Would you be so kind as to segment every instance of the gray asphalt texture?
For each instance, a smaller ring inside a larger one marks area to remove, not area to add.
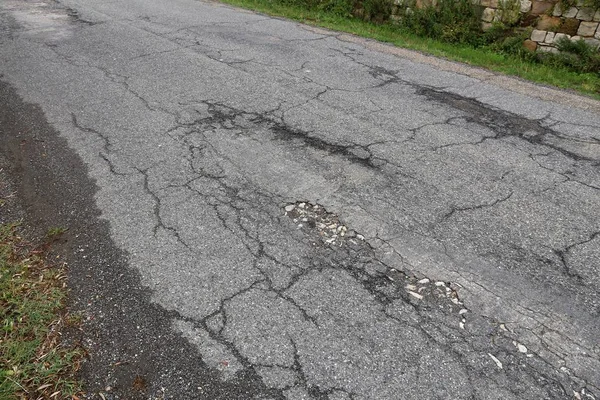
[[[600,102],[338,33],[322,30],[213,3],[192,0],[144,1],[63,0],[59,3],[6,0],[0,3],[0,161],[30,225],[68,226],[63,245],[69,261],[73,298],[71,308],[84,313],[83,342],[91,353],[82,370],[90,398],[121,399],[592,399],[600,397]]]

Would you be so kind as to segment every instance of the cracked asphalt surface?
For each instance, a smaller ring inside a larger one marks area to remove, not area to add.
[[[67,0],[42,2],[6,0],[0,3],[0,163],[21,204],[14,205],[31,225],[69,227],[62,246],[71,267],[72,307],[86,317],[81,339],[91,352],[82,370],[90,398],[121,399],[592,399],[600,397],[600,102],[354,37],[211,3],[190,0],[146,1]]]

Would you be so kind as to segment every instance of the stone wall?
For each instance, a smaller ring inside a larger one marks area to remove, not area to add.
[[[575,6],[564,9],[558,4],[539,1],[534,1],[528,13],[529,16],[537,16],[532,25],[534,29],[531,34],[530,40],[526,41],[525,46],[532,50],[543,51],[557,51],[554,45],[557,40],[564,37],[573,40],[577,40],[582,39],[592,46],[598,49],[600,46],[600,10],[585,6],[581,3],[577,6]]]
[[[502,22],[511,24],[519,20],[521,27],[533,27],[530,38],[524,42],[524,46],[532,51],[558,52],[555,43],[562,37],[575,41],[582,39],[592,46],[600,51],[600,10],[587,6],[580,0],[575,6],[563,8],[558,0],[471,0],[475,5],[481,7],[482,15],[482,26],[484,30],[490,28],[494,22]],[[411,11],[402,5],[407,3],[403,0],[394,0],[394,6],[392,19],[399,19],[403,13]],[[435,4],[436,0],[417,0],[416,4],[417,8],[423,4]]]

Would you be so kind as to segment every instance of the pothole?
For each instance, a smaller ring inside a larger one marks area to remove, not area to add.
[[[52,41],[65,38],[71,36],[75,24],[93,25],[94,23],[81,18],[75,10],[61,6],[60,4],[54,1],[36,1],[8,0],[0,5],[0,11],[8,11],[21,28],[15,28],[21,34],[31,37],[37,37],[46,40]]]
[[[306,202],[298,202],[289,204],[284,207],[285,215],[289,217],[299,229],[315,231],[324,244],[332,246],[342,246],[345,241],[350,241],[355,244],[359,241],[364,241],[364,237],[345,226],[335,214],[327,212],[323,206]]]
[[[464,329],[467,322],[467,311],[459,297],[460,284],[451,282],[437,281],[421,276],[416,275],[408,271],[402,271],[388,267],[386,272],[380,271],[387,279],[390,285],[404,291],[408,300],[415,304],[427,304],[439,307],[447,312],[458,316],[458,328]],[[297,228],[314,237],[316,235],[325,246],[338,247],[349,245],[354,248],[365,246],[373,250],[366,240],[364,236],[349,228],[342,222],[336,214],[329,212],[321,205],[308,202],[294,202],[283,207],[284,215],[291,219]]]

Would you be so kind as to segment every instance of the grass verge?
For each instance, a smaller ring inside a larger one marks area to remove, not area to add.
[[[411,34],[390,23],[377,24],[352,17],[343,17],[326,11],[309,9],[292,4],[281,3],[271,0],[219,0],[224,3],[264,13],[269,15],[283,17],[312,25],[349,33],[406,48],[464,63],[509,75],[517,76],[531,81],[560,88],[573,90],[600,100],[600,74],[575,72],[565,68],[546,65],[534,62],[515,55],[500,53],[489,47],[474,47],[469,45],[444,42]]]
[[[61,330],[66,326],[74,323],[74,319],[64,312],[64,304],[67,293],[65,271],[63,265],[51,265],[45,256],[47,246],[35,247],[18,236],[15,225],[1,224],[0,229],[0,311],[2,326],[0,337],[0,399],[77,399],[80,388],[74,376],[78,368],[83,352],[80,348],[65,346],[61,340]]]

